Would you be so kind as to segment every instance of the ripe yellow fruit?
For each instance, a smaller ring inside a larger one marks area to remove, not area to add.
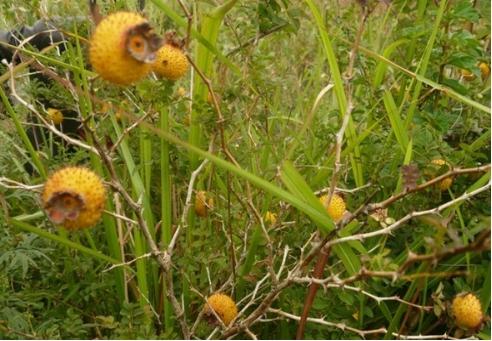
[[[206,217],[209,209],[213,209],[214,204],[213,199],[214,198],[207,198],[207,194],[206,191],[198,191],[195,198],[195,212],[198,216],[202,217]]]
[[[441,191],[445,191],[449,189],[451,186],[453,182],[453,178],[452,177],[448,177],[441,181],[438,185]],[[447,165],[449,168],[450,166],[445,160],[441,159],[435,159],[430,162],[433,164],[439,166]]]
[[[277,214],[273,213],[269,211],[268,210],[265,214],[264,220],[265,222],[270,224],[273,225],[276,223],[277,219]]]
[[[186,89],[183,87],[179,87],[176,92],[177,96],[180,97],[185,97],[186,95]]]
[[[170,44],[166,44],[161,47],[157,53],[157,57],[155,61],[152,66],[154,72],[161,76],[171,80],[176,80],[182,77],[187,71],[189,67],[189,63],[182,49],[177,46]]]
[[[47,109],[47,115],[49,120],[54,124],[60,124],[63,122],[64,116],[62,112],[60,110],[52,108],[48,108],[50,109]]]
[[[75,230],[93,226],[97,223],[101,216],[105,205],[106,195],[106,191],[102,182],[98,175],[86,168],[82,167],[67,167],[54,172],[45,183],[43,192],[41,197],[44,209],[52,222],[57,225],[60,225],[70,230]]]
[[[232,320],[237,316],[238,312],[237,306],[232,298],[228,295],[219,293],[215,293],[208,298],[204,308],[206,316],[213,318],[214,316],[212,309],[222,321],[228,327]],[[212,319],[213,322],[216,319]]]
[[[474,74],[470,71],[462,68],[461,73],[462,76],[465,80],[470,81],[474,79],[475,79],[475,74]]]
[[[327,200],[328,202],[328,195],[324,195],[320,197],[320,201],[326,209],[328,213],[328,214],[336,223],[342,217],[346,209],[346,205],[342,197],[336,194],[333,194],[332,199],[328,204]]]
[[[481,73],[482,79],[485,80],[490,76],[490,68],[488,64],[484,62],[481,62],[479,65],[479,66]]]
[[[479,299],[475,295],[471,293],[463,293],[458,295],[453,299],[452,304],[452,314],[454,318],[457,325],[463,328],[468,329],[475,329],[479,328],[483,320],[483,316],[482,309]]]
[[[126,86],[138,81],[147,76],[151,69],[151,63],[141,61],[134,57],[129,51],[127,47],[128,31],[148,21],[137,13],[127,12],[117,12],[107,16],[98,24],[91,38],[90,43],[89,55],[91,64],[96,72],[104,79],[116,84]],[[146,43],[140,40],[138,48]]]

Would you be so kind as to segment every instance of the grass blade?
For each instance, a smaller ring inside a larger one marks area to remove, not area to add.
[[[439,8],[434,23],[433,29],[425,50],[416,73],[418,75],[425,76],[430,59],[431,53],[434,47],[434,45],[443,15],[447,5],[447,0],[441,0]],[[407,116],[405,122],[405,127],[409,126],[413,119],[414,113],[417,107],[418,101],[422,87],[422,81],[417,76],[416,83],[410,105],[407,111]]]
[[[403,152],[407,150],[409,138],[406,129],[402,120],[401,120],[399,111],[396,105],[390,92],[387,89],[384,93],[383,98],[384,103],[391,125],[394,134]]]
[[[343,83],[338,65],[336,56],[322,18],[318,9],[312,0],[305,0],[309,7],[312,13],[316,23],[326,55],[335,87],[334,91],[336,95],[338,103],[341,118],[346,113],[348,105]],[[354,124],[352,118],[350,118],[346,131],[348,147],[353,146],[353,154],[350,158],[355,182],[357,186],[362,186],[364,182],[362,170],[360,149],[356,141],[356,133]]]
[[[80,252],[92,257],[100,260],[106,262],[113,264],[117,264],[122,263],[118,260],[104,254],[100,252],[71,241],[61,236],[51,233],[47,231],[34,226],[25,222],[19,221],[15,219],[11,219],[9,222],[14,226],[18,228],[27,232],[33,233],[39,236],[59,243],[69,248],[80,251]]]

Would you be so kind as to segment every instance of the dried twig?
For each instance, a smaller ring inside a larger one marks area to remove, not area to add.
[[[17,181],[4,177],[0,177],[0,186],[9,189],[22,189],[22,190],[38,192],[42,189],[44,185],[43,184],[37,185],[27,185]]]

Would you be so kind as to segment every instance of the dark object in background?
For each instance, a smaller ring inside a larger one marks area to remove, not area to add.
[[[65,51],[65,46],[63,42],[66,41],[64,35],[55,26],[53,22],[42,19],[36,22],[33,26],[24,26],[19,29],[15,29],[10,31],[0,31],[0,42],[15,46],[18,46],[23,40],[28,39],[28,43],[40,50],[44,49],[50,45],[57,43],[61,43],[59,47],[61,51]],[[6,59],[9,64],[12,60],[13,55],[15,51],[4,44],[0,44],[0,60]]]
[[[53,22],[41,19],[37,21],[33,26],[24,26],[19,29],[14,29],[10,31],[0,31],[0,61],[5,61],[11,64],[15,50],[1,43],[5,43],[14,46],[18,46],[23,41],[28,40],[28,44],[40,50],[54,44],[58,44],[57,48],[62,52],[66,49],[65,43],[66,39],[62,32],[58,30]],[[36,102],[40,103],[45,109],[54,108],[59,110],[63,113],[64,119],[60,124],[55,125],[57,129],[70,136],[80,138],[80,123],[78,111],[64,108],[59,108],[48,96],[40,94],[36,98]],[[49,130],[41,125],[41,122],[33,115],[29,115],[28,119],[33,125],[27,128],[26,133],[35,150],[42,150],[49,139]],[[38,71],[30,75],[31,80],[36,80],[40,84],[48,88],[55,82]],[[53,155],[57,155],[60,152],[59,145],[66,145],[65,141],[58,136],[53,134]],[[26,163],[24,167],[29,174],[33,174],[34,170],[30,164]],[[65,149],[65,152],[75,152],[75,147],[72,144]],[[19,62],[17,57],[13,63]]]

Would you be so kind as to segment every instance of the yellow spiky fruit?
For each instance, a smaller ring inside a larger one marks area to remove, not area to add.
[[[468,329],[478,329],[481,325],[483,321],[483,314],[481,305],[479,300],[474,294],[470,293],[463,293],[456,295],[452,302],[452,314],[454,318],[457,325],[463,328]]]
[[[225,294],[219,293],[215,293],[208,298],[204,308],[205,315],[211,318],[215,317],[212,311],[213,310],[226,326],[229,326],[233,319],[237,316],[238,312],[237,306],[233,299],[229,296]]]
[[[92,171],[84,167],[67,167],[54,172],[45,183],[43,192],[41,196],[43,207],[49,218],[56,225],[60,225],[69,230],[75,230],[90,227],[96,224],[100,218],[104,209],[106,197],[106,191],[102,182],[98,175]]]
[[[64,116],[62,112],[60,110],[52,108],[48,108],[50,109],[47,109],[47,115],[49,120],[54,124],[60,124],[63,122]]]
[[[488,64],[484,62],[481,62],[479,65],[479,66],[481,73],[482,79],[485,80],[490,76],[490,68]]]
[[[151,64],[140,61],[134,58],[129,52],[126,47],[126,40],[128,31],[132,28],[147,21],[145,18],[136,13],[128,12],[116,12],[105,17],[97,26],[91,38],[90,43],[89,55],[91,64],[94,69],[103,79],[119,85],[127,86],[138,81],[147,76],[151,69]]]
[[[326,209],[328,213],[328,214],[336,223],[342,217],[346,209],[346,205],[342,197],[337,194],[333,194],[331,201],[328,204],[328,195],[324,195],[320,197],[320,200],[323,205]]]
[[[209,198],[206,191],[198,191],[195,198],[195,212],[198,216],[202,217],[206,217],[210,209],[213,209],[214,204],[213,199],[214,198]]]
[[[438,185],[438,186],[441,191],[445,191],[449,189],[451,186],[453,182],[453,178],[451,177],[450,177],[443,179]],[[449,165],[445,160],[441,159],[435,159],[430,162],[433,164],[439,166],[447,165],[449,168]]]
[[[158,50],[156,60],[152,66],[154,72],[161,76],[171,80],[177,80],[186,74],[189,67],[189,63],[182,49],[177,46],[170,44],[166,44]]]
[[[265,214],[264,220],[265,222],[270,224],[273,225],[277,222],[277,214],[273,213],[274,212],[267,211]]]

